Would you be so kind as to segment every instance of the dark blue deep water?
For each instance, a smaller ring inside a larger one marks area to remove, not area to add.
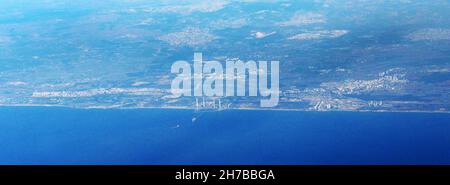
[[[147,109],[120,110],[116,109],[94,110],[45,107],[1,107],[0,112],[0,164],[450,164],[450,114],[434,113],[372,113],[350,112],[315,112],[240,110],[198,113],[191,110]],[[196,116],[195,122],[191,121]]]

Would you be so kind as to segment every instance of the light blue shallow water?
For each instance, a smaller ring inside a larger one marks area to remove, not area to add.
[[[1,107],[0,112],[0,164],[450,164],[450,114],[430,113],[372,113],[350,112],[313,112],[241,110],[199,113],[189,110],[150,109],[116,110],[112,109],[100,110],[92,110],[46,107]],[[196,117],[196,121],[192,122],[192,117]]]

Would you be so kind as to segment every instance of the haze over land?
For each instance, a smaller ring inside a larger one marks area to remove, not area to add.
[[[173,98],[170,92],[170,82],[175,76],[170,73],[170,66],[177,60],[193,60],[193,52],[202,52],[205,60],[216,60],[222,62],[229,60],[280,60],[280,103],[275,109],[314,110],[397,111],[427,111],[450,112],[450,24],[450,3],[446,1],[369,1],[361,0],[344,2],[331,0],[301,1],[228,1],[224,0],[206,1],[170,1],[152,2],[140,0],[132,1],[100,1],[96,2],[80,0],[70,1],[43,0],[39,1],[11,1],[5,0],[0,5],[0,105],[45,105],[84,108],[141,108],[150,107],[173,108],[197,108],[195,97]],[[259,109],[260,97],[227,97],[221,98],[222,108],[240,109],[245,108]],[[218,98],[207,98],[200,108],[217,108]]]

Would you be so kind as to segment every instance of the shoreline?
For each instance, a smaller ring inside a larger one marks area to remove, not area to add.
[[[84,109],[88,110],[92,109],[105,110],[109,109],[122,110],[145,109],[158,109],[181,110],[186,110],[211,112],[232,111],[238,111],[242,110],[245,111],[275,111],[298,112],[359,112],[388,113],[431,113],[450,114],[450,111],[433,111],[411,110],[406,111],[398,110],[318,110],[293,109],[285,108],[276,108],[272,109],[266,108],[231,108],[219,110],[217,109],[201,109],[197,110],[194,108],[177,106],[165,107],[124,107],[120,106],[90,107],[77,107],[61,105],[39,104],[0,104],[0,108],[5,107],[54,107],[72,109],[80,109],[80,110]]]

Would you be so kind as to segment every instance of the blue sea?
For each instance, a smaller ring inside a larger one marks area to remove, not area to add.
[[[193,110],[165,109],[78,109],[54,107],[1,107],[0,112],[0,164],[320,164],[450,164],[450,114],[442,113],[347,112],[272,111],[264,110],[231,110],[211,112],[197,112]]]

